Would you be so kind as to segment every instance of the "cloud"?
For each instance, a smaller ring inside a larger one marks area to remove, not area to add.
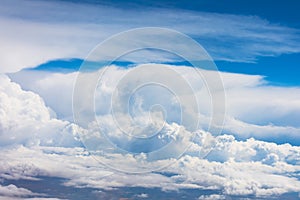
[[[1,197],[0,195],[0,200],[64,200],[62,199],[55,198],[39,197],[27,198],[11,197]]]
[[[226,111],[224,127],[224,133],[232,133],[240,139],[246,139],[252,137],[263,140],[281,143],[289,142],[296,145],[299,137],[300,101],[300,92],[298,87],[289,88],[277,86],[269,86],[262,76],[219,72],[224,84],[224,91],[226,95]],[[60,119],[72,120],[72,96],[73,88],[78,72],[66,73],[43,72],[32,70],[24,70],[10,75],[13,81],[18,82],[24,89],[33,91],[39,94],[45,100],[46,104],[54,110]],[[200,107],[200,125],[202,128],[207,129],[210,122],[210,117],[212,113],[212,104],[210,94],[213,93],[217,99],[221,95],[218,88],[212,84],[210,90],[205,86],[205,82],[192,68],[183,66],[177,66],[173,69],[178,72],[183,78],[189,82],[195,92],[198,103]],[[121,67],[111,66],[105,75],[102,84],[98,85],[95,98],[97,115],[103,118],[109,111],[112,95],[117,83],[115,80],[121,79],[129,70]],[[147,114],[150,107],[155,101],[163,106],[167,115],[168,121],[179,123],[180,110],[178,106],[178,100],[171,103],[167,100],[174,97],[169,93],[164,93],[158,88],[148,88],[144,91],[137,93],[145,99],[142,105]],[[200,72],[211,81],[217,76],[217,72],[201,70]],[[148,116],[142,115],[138,118],[145,122],[148,120]],[[183,116],[192,116],[194,120],[199,116],[187,113]],[[138,113],[144,113],[133,109],[131,114]],[[163,79],[163,73],[159,79]],[[56,102],[59,95],[59,103]],[[136,105],[135,109],[140,108]],[[153,99],[154,95],[156,100]]]
[[[0,75],[0,100],[1,104],[0,111],[0,136],[1,140],[0,144],[3,146],[18,143],[16,144],[32,145],[36,144],[51,145],[63,145],[78,145],[79,142],[74,140],[74,136],[70,132],[75,134],[79,131],[79,127],[66,121],[63,121],[52,118],[50,110],[46,107],[44,102],[40,96],[32,92],[22,90],[18,84],[11,82],[9,78],[5,75]]]
[[[179,160],[178,167],[182,175],[173,179],[184,180],[185,183],[196,184],[206,188],[215,187],[223,191],[223,194],[232,195],[241,195],[270,196],[274,196],[293,191],[298,191],[299,180],[292,175],[299,170],[299,162],[293,153],[299,151],[299,147],[293,147],[289,145],[277,145],[273,143],[269,143],[250,139],[244,142],[236,141],[233,136],[218,136],[215,147],[207,157],[205,161],[196,157],[186,156]],[[177,168],[171,171],[177,173]]]
[[[249,62],[254,62],[257,56],[276,56],[287,53],[299,53],[299,30],[271,23],[259,17],[197,12],[192,11],[152,8],[148,8],[143,11],[105,6],[100,4],[92,5],[57,1],[15,1],[4,1],[0,9],[0,25],[5,28],[1,31],[0,36],[2,45],[0,66],[1,72],[14,72],[27,67],[34,67],[47,61],[59,58],[85,58],[92,49],[98,44],[112,35],[133,28],[146,27],[150,26],[172,28],[189,35],[202,44],[215,59],[222,60]],[[144,59],[148,54],[142,54],[131,59],[140,60],[141,55]],[[72,12],[75,10],[81,10],[81,12]],[[179,11],[181,17],[177,18]]]
[[[29,70],[24,70],[17,73],[9,75],[11,79],[20,84],[21,84],[23,89],[32,91],[40,95],[44,100],[48,106],[55,110],[55,115],[56,113],[58,118],[67,120],[72,121],[73,116],[72,109],[72,100],[73,86],[75,81],[78,74],[74,72],[75,73],[64,74],[58,73],[44,72]],[[57,97],[59,96],[59,102]]]
[[[111,172],[90,155],[85,153],[82,149],[50,147],[21,147],[7,148],[1,151],[2,158],[0,171],[7,176],[1,178],[20,179],[24,179],[24,177],[33,177],[44,176],[65,178],[64,185],[71,187],[89,187],[101,189],[109,189],[119,187],[137,187],[154,188],[158,187],[164,190],[176,190],[180,189],[193,188],[222,191],[223,195],[240,195],[242,196],[253,195],[260,197],[274,196],[292,192],[299,192],[299,187],[300,183],[296,176],[299,169],[299,160],[297,155],[300,151],[299,147],[293,147],[289,145],[277,145],[273,143],[262,142],[252,139],[245,142],[236,141],[233,136],[218,136],[217,141],[216,148],[207,159],[202,159],[197,156],[188,153],[168,168],[161,170],[161,174],[154,173],[138,174],[129,174],[117,172]],[[122,166],[126,166],[134,165],[133,160],[127,160],[127,163],[122,163]],[[170,173],[175,175],[169,176],[162,175],[165,173]],[[62,163],[59,167],[54,163]],[[218,151],[220,156],[214,156]]]
[[[193,133],[187,128],[179,123],[178,118],[169,118],[177,114],[176,101],[166,102],[165,109],[169,114],[168,121],[156,140],[145,144],[130,140],[118,131],[112,119],[108,116],[110,99],[115,85],[115,80],[124,75],[128,69],[112,66],[101,87],[97,88],[99,103],[96,110],[106,132],[119,147],[138,152],[134,155],[128,152],[108,151],[105,155],[88,153],[79,140],[79,136],[91,137],[91,143],[99,135],[98,144],[108,145],[100,133],[97,121],[91,121],[85,128],[71,122],[72,108],[72,90],[74,81],[78,73],[60,73],[25,71],[10,75],[14,83],[5,75],[0,75],[0,178],[7,180],[39,180],[41,176],[63,178],[62,184],[69,187],[82,188],[111,189],[121,187],[134,187],[159,188],[164,191],[195,188],[220,191],[220,194],[202,195],[198,199],[222,199],[235,195],[245,196],[268,197],[300,192],[299,172],[300,168],[300,148],[289,144],[277,144],[286,142],[298,144],[299,136],[300,103],[299,88],[287,88],[267,85],[263,77],[228,73],[221,73],[227,98],[227,113],[223,131],[234,135],[214,135],[206,131],[212,110],[209,92],[219,95],[217,87],[212,86],[212,91],[207,91],[204,82],[199,80],[187,67],[183,66],[175,68],[189,82],[199,98],[201,126],[196,132],[196,138],[192,140]],[[178,29],[200,41],[216,59],[247,62],[252,61],[258,56],[276,55],[299,52],[299,30],[272,24],[258,17],[181,11],[182,18],[178,19],[178,10],[149,9],[143,13],[139,11],[127,11],[117,8],[66,3],[34,1],[5,1],[0,9],[0,25],[4,27],[0,34],[0,40],[2,45],[0,67],[2,72],[14,72],[26,67],[33,67],[48,60],[64,57],[85,57],[91,48],[112,34],[139,26],[160,26]],[[153,118],[156,126],[148,126],[149,117],[145,111],[150,108],[151,100],[143,102],[137,97],[137,104],[133,113],[137,114],[135,120],[148,131],[156,130],[161,121],[161,113],[158,107]],[[42,195],[34,193],[28,189],[11,184],[0,187],[0,199],[48,199]],[[153,144],[162,143],[171,141],[176,142],[159,157],[151,157],[146,153],[160,147]],[[164,166],[159,172],[135,174],[124,173],[111,169],[115,166],[130,171],[143,167],[149,169]],[[154,90],[147,94],[142,92],[139,94],[155,97],[164,102],[170,97]],[[183,146],[191,146],[181,158],[176,159]],[[187,109],[187,115],[192,119],[199,116]],[[220,44],[226,44],[231,46],[230,50],[219,48]],[[120,119],[127,127],[126,118],[120,112]],[[201,71],[209,77],[213,77],[215,72]],[[147,194],[142,193],[136,197],[147,198]],[[105,163],[114,163],[114,166],[105,166]],[[142,131],[135,133],[143,137]],[[82,12],[70,12],[75,10],[82,10]],[[130,59],[138,60],[139,56]],[[64,14],[71,13],[69,17]]]
[[[1,186],[0,184],[0,195],[3,196],[14,197],[31,196],[36,195],[36,194],[28,190],[23,188],[19,188],[14,185],[10,184],[12,185],[5,186]]]
[[[8,109],[0,115],[1,128],[0,175],[2,179],[11,180],[37,180],[41,177],[59,177],[63,179],[62,185],[70,187],[108,189],[123,187],[131,187],[160,188],[165,191],[184,189],[203,189],[219,191],[226,196],[238,195],[243,196],[253,195],[259,197],[279,196],[286,193],[300,192],[300,182],[298,178],[300,169],[300,148],[289,144],[279,144],[261,141],[253,138],[240,141],[231,135],[225,135],[213,136],[209,133],[202,130],[197,131],[197,136],[193,141],[190,137],[180,142],[186,142],[192,145],[178,161],[170,155],[156,159],[148,159],[147,154],[140,154],[136,155],[111,151],[107,154],[92,155],[75,139],[80,133],[84,135],[97,134],[97,128],[88,130],[68,122],[53,118],[42,99],[36,94],[22,90],[18,84],[11,82],[7,76],[3,75],[0,77],[1,85],[0,94],[1,100],[0,109]],[[108,160],[125,169],[136,169],[140,166],[146,167],[167,166],[156,172],[133,174],[124,173],[114,170],[100,162]],[[257,87],[261,87],[261,77],[255,77],[242,75],[240,79],[242,87],[250,90]],[[206,148],[205,141],[207,137],[213,148],[207,156],[203,158],[200,153]],[[236,88],[235,84],[224,78],[225,88]],[[108,133],[117,138],[124,137],[112,129],[107,129]],[[182,76],[190,76],[191,82],[195,81],[184,66]],[[192,134],[187,130],[177,132],[178,136]],[[115,69],[118,73],[125,72],[113,66],[111,76],[114,76]],[[166,125],[171,129],[179,126],[175,123]],[[226,76],[241,76],[234,74],[226,74]],[[165,137],[173,137],[166,132]],[[31,142],[33,137],[39,142]],[[112,90],[105,88],[108,92]]]
[[[202,195],[197,199],[202,200],[221,200],[226,199],[226,197],[222,195],[218,195],[214,194],[212,195]]]
[[[143,193],[136,196],[139,198],[148,198],[149,195],[145,193]]]

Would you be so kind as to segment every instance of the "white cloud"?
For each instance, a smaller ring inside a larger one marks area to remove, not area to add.
[[[64,199],[52,198],[42,198],[36,197],[38,198],[27,198],[24,200],[62,200]]]
[[[19,188],[14,185],[11,184],[11,185],[4,186],[0,185],[0,196],[17,197],[27,196],[31,196],[36,195],[36,194],[28,190],[23,188]]]
[[[144,154],[134,155],[115,152],[105,155],[91,156],[77,139],[80,133],[98,135],[97,127],[88,131],[63,119],[71,119],[72,111],[72,88],[77,73],[64,74],[45,72],[23,71],[12,76],[13,80],[20,83],[23,89],[4,75],[0,75],[0,176],[4,179],[23,179],[38,180],[38,176],[60,177],[65,179],[63,185],[73,187],[89,187],[103,189],[109,189],[117,187],[159,187],[163,190],[176,190],[180,188],[194,188],[219,190],[223,194],[203,195],[198,199],[223,199],[228,195],[234,195],[266,197],[292,192],[300,192],[299,172],[300,168],[300,148],[289,144],[282,145],[260,141],[258,139],[281,142],[299,142],[300,88],[285,88],[265,85],[263,77],[237,74],[222,73],[227,99],[227,115],[224,129],[245,141],[238,141],[234,136],[224,135],[213,137],[207,132],[199,131],[195,141],[191,141],[191,133],[175,123],[167,123],[160,139],[171,139],[180,141],[157,159],[150,159]],[[0,25],[4,27],[0,34],[2,47],[0,53],[0,67],[2,72],[12,72],[27,67],[33,67],[48,60],[64,57],[85,57],[91,48],[113,33],[139,26],[162,26],[176,29],[200,39],[217,59],[251,61],[258,55],[278,55],[284,53],[299,52],[299,43],[298,30],[272,24],[257,17],[241,16],[180,11],[182,18],[178,20],[178,13],[167,10],[148,10],[144,15],[152,18],[143,17],[141,12],[124,11],[116,8],[100,6],[93,7],[79,4],[61,3],[59,8],[55,2],[27,1],[5,1],[0,8]],[[114,67],[99,91],[97,98],[104,99],[97,107],[97,112],[103,115],[98,118],[105,122],[107,131],[120,145],[135,144],[123,138],[121,133],[117,132],[111,118],[107,117],[109,99],[114,85],[114,80],[123,75],[126,71]],[[205,89],[203,82],[199,81],[185,66],[176,68],[187,79],[200,97],[202,127],[209,122],[210,106],[209,94]],[[0,186],[0,199],[45,199],[25,188],[19,188],[14,185]],[[142,166],[151,168],[173,164],[157,173],[135,174],[128,174],[115,171],[97,161],[106,160],[126,170],[133,170]],[[227,43],[220,38],[228,38],[233,43],[243,41],[243,48],[236,45],[229,49],[217,49],[211,38],[218,38],[218,42]],[[191,148],[177,161],[171,153],[178,151],[183,144],[190,144]],[[209,138],[213,148],[206,158],[200,157],[205,150],[205,138]],[[140,122],[147,122],[145,115],[138,115]],[[161,94],[153,92],[149,95],[164,98]],[[147,198],[148,194],[139,194],[140,198]],[[71,10],[81,10],[86,12],[66,12]],[[175,175],[165,177],[164,172]],[[186,140],[182,141],[182,135],[187,135]],[[27,91],[22,89],[34,91],[40,95]],[[55,111],[60,119],[55,119]],[[72,13],[69,17],[63,13]],[[168,111],[175,110],[167,106]],[[212,92],[219,92],[216,87]],[[210,76],[212,72],[204,72]],[[51,106],[53,111],[45,106]],[[78,23],[72,22],[76,18]]]
[[[149,195],[145,193],[143,193],[138,195],[137,196],[137,197],[142,198],[148,198]]]
[[[22,90],[18,84],[11,82],[9,78],[4,75],[0,75],[0,80],[1,84],[0,89],[0,100],[1,104],[0,111],[0,131],[1,145],[20,144],[32,145],[36,144],[51,145],[78,145],[78,142],[75,142],[73,133],[76,134],[80,129],[79,127],[66,121],[62,121],[52,118],[51,117],[49,109],[45,105],[41,97],[32,92]]]
[[[260,141],[252,138],[244,141],[238,141],[234,136],[224,135],[213,137],[209,133],[199,130],[198,135],[193,142],[189,140],[184,142],[192,143],[191,149],[182,157],[178,161],[170,159],[171,156],[153,160],[147,159],[147,155],[134,156],[129,154],[114,152],[104,155],[93,156],[86,152],[74,138],[80,132],[87,131],[77,126],[61,120],[51,118],[50,114],[43,101],[40,97],[32,92],[23,91],[17,84],[11,81],[4,74],[0,78],[1,85],[0,90],[1,103],[0,109],[5,110],[0,114],[1,130],[0,173],[2,179],[33,179],[39,176],[60,177],[65,179],[64,185],[72,187],[86,187],[110,189],[117,187],[147,187],[151,188],[158,187],[164,190],[176,190],[182,188],[188,188],[209,189],[221,191],[223,195],[254,195],[260,197],[266,197],[293,192],[300,192],[300,183],[298,179],[300,168],[300,148],[289,144],[278,145],[278,144]],[[242,75],[226,74],[224,81],[228,88],[235,89],[239,87],[250,90],[261,87],[261,77],[255,77]],[[166,166],[165,164],[174,163],[171,166],[164,168],[158,173],[127,174],[112,170],[97,161],[101,160],[110,159],[110,162],[115,163],[125,169],[136,169],[142,162],[144,167]],[[203,138],[210,138],[214,148],[205,159],[200,157],[204,147]],[[226,82],[226,76],[239,77],[241,82],[240,86],[236,86],[230,81]],[[112,128],[109,133],[116,137],[120,137]],[[187,73],[187,68],[177,69]],[[172,176],[165,176],[164,173],[175,174]],[[38,142],[31,142],[33,138],[37,138]],[[191,134],[186,131],[177,134]],[[105,91],[112,91],[107,87]],[[190,75],[183,73],[184,77]],[[176,125],[170,124],[171,128]]]
[[[221,195],[214,194],[212,195],[201,195],[199,198],[199,200],[224,200],[227,198],[225,196]]]
[[[64,200],[62,199],[55,198],[39,197],[27,198],[11,197],[1,197],[0,195],[0,200]]]
[[[258,17],[210,13],[206,13],[178,10],[170,10],[154,8],[142,11],[116,8],[100,5],[92,6],[88,5],[62,2],[30,1],[25,1],[16,0],[3,2],[0,11],[0,23],[3,28],[0,34],[2,47],[0,53],[0,72],[14,72],[26,67],[33,67],[52,59],[77,57],[80,58],[85,58],[91,49],[104,40],[113,34],[133,28],[154,26],[159,27],[173,28],[198,39],[199,42],[207,48],[209,52],[214,58],[219,59],[235,61],[245,61],[247,62],[255,60],[256,56],[274,56],[286,53],[294,53],[299,52],[299,30],[269,23],[269,22]],[[227,46],[230,42],[231,48],[221,48],[221,46]],[[72,12],[79,9],[82,12]],[[178,18],[178,12],[180,12],[180,18]]]
[[[231,133],[242,139],[246,139],[250,137],[270,141],[279,141],[280,143],[291,142],[296,145],[300,130],[298,125],[300,117],[300,89],[296,87],[290,88],[275,86],[268,86],[263,76],[226,73],[220,73],[224,84],[224,91],[226,95],[226,112],[224,128],[224,133]],[[57,114],[60,119],[65,119],[72,120],[72,100],[73,84],[77,76],[77,72],[65,74],[48,72],[30,71],[25,70],[11,75],[12,80],[19,83],[24,89],[34,91],[43,97],[47,105],[51,107]],[[218,89],[211,85],[211,92],[205,86],[205,81],[196,74],[192,68],[182,66],[173,68],[179,72],[181,76],[189,82],[195,92],[200,108],[200,125],[205,129],[209,123],[212,112],[212,104],[209,92],[214,93],[217,99],[219,94]],[[112,66],[106,73],[102,82],[97,89],[95,102],[97,115],[105,115],[109,113],[111,97],[118,80],[128,72],[126,69]],[[167,94],[163,96],[160,91],[151,90],[147,90],[149,96],[155,96],[160,104],[163,105],[168,114],[169,119],[178,122],[177,118],[179,111],[176,107],[176,101],[171,104],[165,99],[171,98]],[[214,80],[216,77],[216,72],[204,71],[200,71],[209,79]],[[154,102],[153,97],[142,103],[151,105]],[[56,101],[59,96],[59,103]],[[192,114],[190,116],[199,117]],[[144,108],[148,106],[144,105]]]
[[[33,71],[31,70],[27,71],[25,70],[18,73],[12,74],[11,73],[10,78],[21,85],[23,89],[32,91],[40,95],[44,100],[48,106],[55,110],[55,112],[58,116],[57,117],[61,119],[66,119],[70,121],[72,120],[72,97],[74,81],[76,80],[77,73],[64,74],[58,73],[47,72]]]
[[[243,142],[238,142],[231,136],[218,136],[217,141],[216,148],[207,159],[202,159],[192,154],[186,155],[181,158],[171,166],[162,170],[161,173],[170,173],[175,174],[170,177],[155,173],[137,174],[129,174],[117,172],[111,172],[98,162],[91,156],[79,148],[39,147],[21,147],[7,148],[1,151],[1,166],[0,171],[7,176],[1,178],[19,179],[26,177],[45,176],[66,178],[64,185],[72,187],[89,187],[101,189],[108,189],[116,187],[158,187],[164,190],[176,190],[182,188],[193,188],[219,190],[225,195],[239,195],[244,196],[251,195],[267,197],[292,192],[299,192],[300,181],[297,178],[297,173],[300,169],[299,162],[299,156],[300,151],[299,147],[293,147],[289,145],[278,145],[270,143],[258,141],[253,139]],[[127,162],[120,165],[126,167],[135,164],[134,160],[127,158]],[[59,167],[54,163],[62,163]],[[219,157],[212,155],[219,153]]]
[[[299,160],[294,157],[294,153],[299,151],[299,147],[293,147],[289,145],[278,145],[271,143],[263,142],[252,139],[242,142],[236,141],[233,136],[225,136],[216,137],[216,146],[208,156],[206,160],[200,159],[196,157],[186,156],[180,159],[178,163],[172,172],[176,173],[178,169],[181,173],[179,177],[174,177],[175,180],[181,180],[186,183],[196,184],[205,188],[219,189],[226,195],[244,195],[267,196],[278,195],[293,191],[298,193],[300,180],[293,176],[299,169]]]

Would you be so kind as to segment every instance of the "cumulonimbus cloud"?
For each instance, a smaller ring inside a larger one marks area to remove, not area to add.
[[[269,86],[262,76],[228,73],[220,72],[222,78],[224,83],[224,88],[226,95],[226,113],[224,128],[224,132],[233,134],[242,139],[253,137],[264,140],[282,143],[289,142],[296,144],[295,138],[299,137],[298,117],[300,108],[300,104],[299,99],[300,89],[296,87],[288,88],[277,86]],[[73,85],[76,79],[77,72],[67,73],[58,73],[30,70],[25,70],[9,75],[12,79],[22,85],[23,88],[36,92],[43,97],[47,105],[55,111],[60,119],[72,120],[72,97]],[[201,112],[201,122],[204,127],[209,123],[209,117],[211,112],[209,92],[213,92],[218,93],[218,90],[208,91],[203,81],[198,79],[199,77],[193,73],[194,69],[184,66],[176,66],[175,69],[185,78],[189,81],[194,90],[197,97]],[[127,72],[127,69],[120,67],[112,66],[103,83],[97,90],[96,97],[97,104],[96,108],[96,112],[103,115],[107,114],[112,94],[117,80]],[[210,71],[204,71],[207,77],[214,77],[214,74],[219,72]],[[148,94],[159,98],[166,98],[153,90],[154,94]],[[173,107],[169,107],[171,112],[179,112],[179,110],[175,111]],[[57,96],[61,96],[58,104],[57,102]],[[27,77],[35,77],[30,79]]]
[[[279,144],[261,141],[253,138],[242,141],[237,141],[233,135],[221,135],[213,138],[214,147],[205,158],[198,157],[201,150],[203,138],[212,137],[208,132],[199,130],[195,139],[188,141],[192,144],[187,152],[170,166],[161,170],[161,174],[156,173],[138,174],[126,174],[110,170],[93,158],[76,139],[79,132],[84,133],[84,129],[70,123],[53,118],[42,99],[36,94],[22,90],[20,86],[13,82],[12,83],[6,75],[1,75],[2,89],[0,95],[2,101],[0,105],[1,110],[14,107],[1,113],[1,160],[0,169],[3,179],[34,179],[39,176],[60,177],[65,179],[64,185],[72,187],[89,187],[107,189],[130,186],[135,187],[159,187],[165,190],[176,190],[180,188],[193,188],[221,190],[223,195],[239,195],[243,196],[252,195],[262,197],[278,195],[293,192],[299,192],[300,183],[297,177],[300,161],[299,162],[300,148],[289,144]],[[156,161],[147,160],[147,157],[131,156],[116,153],[111,154],[120,165],[130,169],[142,160],[147,165],[153,165]],[[267,86],[261,85],[261,77],[255,77],[232,74],[228,74],[224,76],[243,76],[239,87],[226,82],[224,78],[225,87],[232,88],[254,89]],[[162,163],[168,163],[170,159],[158,161]],[[8,128],[10,123],[14,123],[13,127]],[[118,73],[123,72],[115,66]],[[37,112],[28,112],[28,108]],[[182,70],[188,72],[185,66]],[[60,168],[55,163],[61,163]],[[163,173],[175,175],[167,176]],[[110,134],[114,134],[112,128]],[[26,133],[21,130],[26,130]]]

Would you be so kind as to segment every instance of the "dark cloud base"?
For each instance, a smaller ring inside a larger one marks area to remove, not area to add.
[[[44,197],[64,199],[75,200],[97,200],[102,199],[109,200],[132,199],[136,200],[141,199],[162,199],[166,200],[185,199],[191,200],[192,199],[197,199],[201,196],[219,195],[224,197],[224,199],[229,199],[236,200],[240,199],[249,198],[258,200],[271,199],[278,200],[282,199],[289,200],[297,199],[299,198],[297,193],[288,193],[283,195],[263,198],[264,197],[246,196],[223,196],[222,191],[218,190],[187,189],[182,189],[175,191],[163,191],[159,188],[128,187],[115,188],[111,190],[104,190],[87,187],[78,188],[66,186],[64,186],[64,182],[68,180],[66,179],[55,177],[40,177],[36,177],[40,180],[2,180],[2,185],[8,185],[12,184],[20,187],[25,188],[33,192],[41,194],[42,195],[37,197]],[[142,193],[143,194],[147,194],[147,197],[143,197]]]

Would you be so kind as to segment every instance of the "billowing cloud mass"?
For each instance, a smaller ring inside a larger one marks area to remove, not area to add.
[[[300,133],[299,125],[300,101],[300,89],[296,87],[290,88],[268,85],[263,76],[253,75],[249,75],[219,72],[224,84],[224,89],[226,96],[226,111],[224,128],[224,132],[234,134],[237,138],[244,139],[252,137],[269,141],[284,143],[288,142],[294,144],[298,144]],[[60,119],[72,119],[72,96],[73,86],[76,80],[77,72],[69,73],[61,73],[43,72],[31,70],[25,70],[9,75],[12,79],[22,85],[24,89],[33,91],[41,95],[46,102],[46,104],[56,111],[57,115]],[[219,93],[217,88],[212,88],[210,92],[205,85],[205,81],[195,74],[193,68],[181,66],[173,68],[184,78],[188,81],[194,90],[200,107],[201,122],[204,128],[209,122],[209,117],[212,113],[211,106],[212,105],[210,93],[215,93],[216,98]],[[96,97],[96,109],[97,113],[103,115],[109,112],[110,99],[118,80],[129,71],[123,67],[112,66],[103,79],[105,83],[97,88]],[[148,96],[154,96],[164,105],[168,112],[174,112],[168,115],[173,116],[179,115],[179,109],[176,110],[176,102],[172,105],[166,104],[168,97],[166,93],[164,96],[160,90],[147,90]],[[199,72],[212,79],[218,77],[217,72],[203,70]],[[59,103],[56,102],[59,95]],[[27,77],[34,77],[30,79]]]
[[[261,75],[247,75],[195,69],[184,65],[180,57],[170,53],[160,53],[148,49],[120,57],[118,61],[136,63],[125,67],[117,62],[103,69],[80,72],[73,68],[63,71],[56,70],[55,66],[50,70],[35,67],[50,60],[79,58],[84,59],[95,46],[112,35],[132,28],[151,27],[161,27],[174,29],[194,38],[205,47],[214,60],[236,62],[255,62],[259,56],[278,56],[283,54],[300,53],[300,43],[299,30],[270,22],[259,17],[201,12],[171,8],[166,9],[154,7],[130,9],[110,5],[81,3],[73,1],[3,0],[0,7],[0,168],[0,200],[43,199],[68,199],[64,189],[68,188],[69,193],[84,189],[100,198],[104,191],[113,193],[121,188],[134,188],[155,189],[165,193],[186,190],[206,191],[195,199],[241,199],[251,197],[260,199],[281,198],[285,195],[300,198],[300,87],[271,86]],[[96,77],[97,85],[83,84],[74,89],[78,76],[82,74],[87,81]],[[156,199],[151,192],[139,190],[131,199]],[[102,52],[107,56],[121,46],[118,41]],[[142,80],[150,79],[163,81],[160,85],[143,84]],[[130,76],[131,70],[146,67],[153,70],[141,71]],[[136,37],[147,46],[151,41]],[[179,65],[153,64],[153,63],[176,63]],[[132,41],[124,40],[122,44],[126,46]],[[170,40],[169,46],[174,46],[174,40]],[[172,71],[158,71],[171,68]],[[221,85],[215,80],[223,80]],[[44,188],[35,186],[41,183]],[[192,48],[188,52],[196,53]],[[142,87],[135,88],[136,84]]]
[[[232,131],[236,136],[224,134],[213,136],[208,132],[201,130],[195,132],[196,138],[186,137],[180,144],[184,144],[190,147],[178,160],[170,154],[159,158],[151,159],[144,153],[139,152],[135,155],[110,150],[107,155],[89,153],[77,139],[86,137],[99,135],[99,130],[93,126],[95,122],[91,123],[88,130],[61,119],[56,119],[51,109],[47,108],[42,98],[33,92],[25,91],[17,84],[13,82],[5,75],[0,75],[0,124],[1,130],[0,173],[1,179],[12,180],[34,180],[40,177],[59,177],[63,179],[62,185],[72,187],[103,189],[110,189],[118,187],[131,187],[160,188],[164,191],[192,188],[212,190],[220,193],[199,196],[199,199],[223,199],[232,195],[264,197],[275,196],[291,192],[295,193],[300,192],[299,172],[300,168],[300,148],[289,144],[279,144],[257,140],[272,137],[268,134],[273,132],[284,138],[297,137],[297,127],[290,128],[294,125],[250,125],[255,116],[245,115],[246,111],[242,109],[250,97],[236,94],[246,89],[250,95],[261,95],[262,98],[248,105],[253,108],[266,105],[264,101],[273,98],[275,94],[283,91],[280,87],[271,87],[265,84],[262,77],[223,73],[222,76],[228,100],[228,112],[230,116],[225,123],[225,131]],[[55,100],[62,92],[57,93],[57,88],[64,88],[66,96],[60,99],[60,103],[66,106],[70,104],[71,97],[67,95],[71,85],[61,85],[65,82],[69,83],[73,82],[76,74],[62,74],[54,73],[45,75],[37,74],[35,81],[23,81],[14,77],[26,87],[40,93],[49,104]],[[288,116],[292,110],[299,109],[297,92],[299,88],[291,88],[292,92],[277,97],[279,102],[295,102],[291,104],[281,104],[268,105],[278,108],[277,112],[282,113],[279,117]],[[105,81],[111,81],[98,87],[99,95],[95,98],[104,99],[109,97],[114,86],[113,81],[128,70],[113,66]],[[162,141],[174,141],[192,133],[175,123],[167,123],[161,137]],[[108,163],[115,163],[125,169],[135,169],[137,165],[142,163],[144,167],[165,166],[157,172],[134,174],[122,173],[100,163],[99,160]],[[113,129],[110,119],[106,117],[107,105],[100,104],[97,109],[100,119],[107,120],[105,130],[107,134],[119,141],[128,142],[121,137],[125,137]],[[196,92],[203,98],[198,101],[203,106],[210,102],[204,101],[207,94],[190,72],[188,67],[179,67],[175,69],[180,71],[183,77],[188,77]],[[12,199],[9,190],[16,190],[21,194],[15,198],[32,197],[47,198],[47,196],[40,196],[24,188],[17,188],[11,185],[3,185],[0,189],[1,195]],[[266,122],[274,117],[272,113],[261,112],[261,119]],[[58,115],[66,117],[70,111],[64,112],[53,104],[53,110],[58,111]],[[207,120],[210,110],[203,110],[203,121]],[[253,130],[248,133],[244,126],[253,126]],[[204,156],[205,148],[209,148],[208,154]],[[45,91],[49,92],[50,96],[43,96]],[[173,145],[173,152],[179,146]],[[235,137],[246,138],[240,141]],[[233,76],[236,82],[231,82]],[[99,143],[104,141],[99,137]],[[236,121],[227,121],[234,118]]]
[[[35,145],[41,144],[42,145],[58,145],[62,142],[69,142],[63,145],[73,145],[74,141],[74,137],[68,134],[73,132],[76,133],[77,126],[66,121],[61,121],[51,117],[51,113],[53,113],[50,108],[47,108],[42,98],[38,95],[32,92],[22,90],[18,84],[14,83],[5,75],[0,75],[0,101],[1,105],[0,112],[0,126],[1,146],[14,144]]]
[[[163,27],[175,29],[194,38],[207,49],[214,59],[249,62],[255,61],[257,56],[274,56],[289,53],[299,53],[300,41],[299,30],[271,23],[258,17],[188,11],[184,10],[172,10],[156,8],[136,10],[99,5],[80,4],[60,1],[38,1],[4,0],[0,9],[0,24],[3,28],[0,33],[0,42],[2,46],[0,53],[0,72],[15,72],[23,68],[36,66],[47,61],[59,58],[84,58],[88,55],[89,51],[101,42],[114,34],[133,28],[148,27]],[[180,13],[180,19],[176,13]],[[82,12],[73,12],[79,10]]]
[[[34,195],[34,193],[32,193],[32,192],[28,190],[23,188],[19,188],[14,185],[9,185],[7,186],[0,186],[0,195],[7,196],[25,196]]]

